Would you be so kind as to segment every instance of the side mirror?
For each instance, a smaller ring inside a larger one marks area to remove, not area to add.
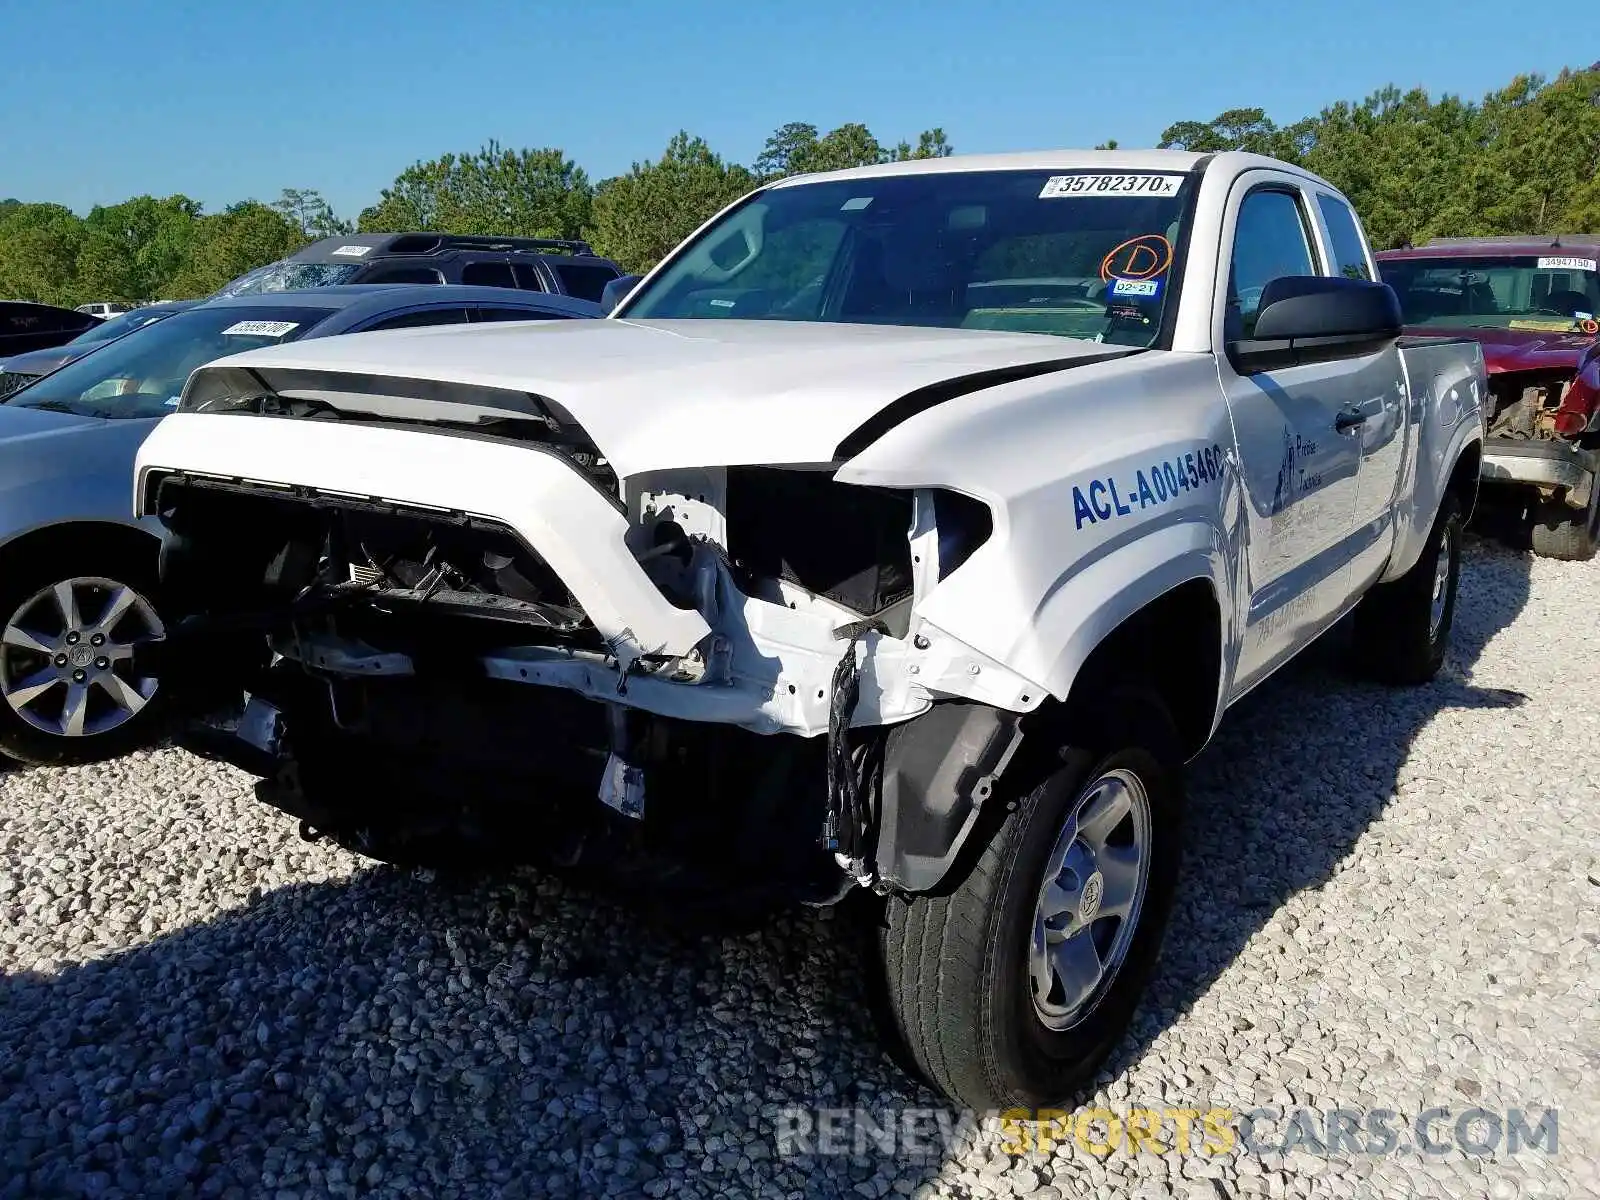
[[[609,315],[643,277],[638,275],[623,275],[609,281],[604,287],[599,303],[604,313]]]
[[[1296,276],[1273,279],[1263,289],[1252,337],[1228,342],[1226,356],[1240,374],[1251,374],[1285,367],[1365,356],[1385,349],[1400,336],[1403,320],[1398,298],[1388,284],[1342,277]]]

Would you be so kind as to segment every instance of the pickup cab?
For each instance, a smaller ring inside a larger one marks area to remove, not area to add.
[[[1159,949],[1183,846],[1183,765],[1205,746],[1227,708],[1351,611],[1360,660],[1382,680],[1419,684],[1438,671],[1450,636],[1464,520],[1478,491],[1485,375],[1475,342],[1401,341],[1401,313],[1347,201],[1325,181],[1276,160],[1241,154],[1062,151],[894,164],[772,182],[708,221],[598,322],[367,334],[247,353],[200,368],[138,454],[135,507],[163,522],[167,638],[143,649],[191,723],[185,744],[259,775],[258,796],[301,820],[301,831],[401,864],[527,862],[618,882],[672,909],[710,899],[743,912],[774,901],[865,906],[884,998],[884,1034],[921,1075],[955,1101],[978,1108],[1059,1103],[1086,1082],[1120,1037]]]

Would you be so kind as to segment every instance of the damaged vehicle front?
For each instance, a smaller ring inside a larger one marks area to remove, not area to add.
[[[1572,560],[1590,560],[1600,544],[1600,350],[1600,238],[1587,235],[1437,239],[1377,255],[1383,278],[1395,288],[1404,310],[1408,335],[1470,337],[1482,344],[1491,388],[1483,464],[1486,498],[1512,517],[1514,534],[1541,556]]]
[[[236,356],[198,370],[138,458],[135,505],[167,528],[161,583],[174,611],[155,666],[196,722],[186,743],[259,775],[258,794],[319,836],[396,863],[530,862],[624,884],[674,910],[707,897],[724,909],[875,895],[886,1033],[936,1088],[972,1107],[1060,1101],[1089,1078],[1121,1036],[1158,949],[1179,866],[1182,764],[1205,745],[1224,709],[1361,601],[1364,657],[1395,683],[1430,678],[1449,639],[1462,518],[1476,489],[1481,361],[1475,347],[1398,348],[1399,310],[1385,285],[1341,277],[1338,255],[1369,255],[1348,206],[1325,182],[1266,158],[1162,152],[995,156],[869,168],[766,185],[713,219],[642,281],[609,319],[563,326],[383,332]]]

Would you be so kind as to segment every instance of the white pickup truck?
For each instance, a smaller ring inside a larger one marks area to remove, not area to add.
[[[250,352],[201,368],[138,455],[135,507],[164,521],[169,638],[149,652],[174,702],[199,715],[187,743],[261,775],[260,797],[302,819],[302,830],[396,862],[528,860],[628,881],[676,906],[709,891],[727,904],[874,896],[890,1039],[949,1098],[978,1108],[1063,1101],[1085,1082],[1119,1038],[1158,950],[1178,873],[1184,764],[1205,746],[1226,708],[1353,609],[1359,655],[1384,680],[1420,684],[1439,669],[1451,628],[1463,520],[1476,501],[1485,381],[1476,344],[1400,341],[1400,313],[1348,204],[1327,182],[1277,161],[1243,154],[1072,151],[904,163],[777,181],[708,221],[600,321],[362,334]]]

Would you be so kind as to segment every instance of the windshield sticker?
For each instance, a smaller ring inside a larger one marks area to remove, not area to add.
[[[221,336],[249,336],[282,337],[299,326],[299,322],[260,320],[248,320],[239,322],[221,331]]]
[[[841,206],[841,211],[857,211],[866,209],[873,202],[873,197],[869,196],[863,197],[854,197],[847,200]]]
[[[1040,199],[1071,197],[1111,197],[1144,196],[1171,197],[1177,195],[1184,179],[1183,175],[1155,174],[1075,174],[1049,177],[1039,194]]]
[[[1197,491],[1220,480],[1223,468],[1223,452],[1220,444],[1211,444],[1167,461],[1157,462],[1147,471],[1139,468],[1131,479],[1124,475],[1121,488],[1116,479],[1109,477],[1091,479],[1085,486],[1073,486],[1075,528],[1081,530],[1085,525],[1127,516],[1134,512],[1168,503],[1182,492]]]
[[[359,258],[364,256],[370,252],[373,247],[362,245],[342,245],[331,252],[333,256],[355,257]]]
[[[1537,261],[1537,269],[1564,269],[1597,272],[1597,260],[1577,257],[1540,257]]]
[[[730,299],[712,299],[707,302],[710,306],[722,308],[735,308],[737,301]]]
[[[1551,332],[1571,332],[1576,324],[1570,319],[1537,318],[1511,319],[1508,324],[1509,328],[1515,330]]]
[[[1146,234],[1130,238],[1113,248],[1102,261],[1100,270],[1101,280],[1108,282],[1114,279],[1133,280],[1149,279],[1163,274],[1171,265],[1173,258],[1173,247],[1165,236],[1158,234]]]
[[[1142,298],[1153,299],[1159,296],[1162,286],[1161,279],[1139,279],[1117,278],[1112,281],[1109,291],[1112,296],[1120,298]]]

